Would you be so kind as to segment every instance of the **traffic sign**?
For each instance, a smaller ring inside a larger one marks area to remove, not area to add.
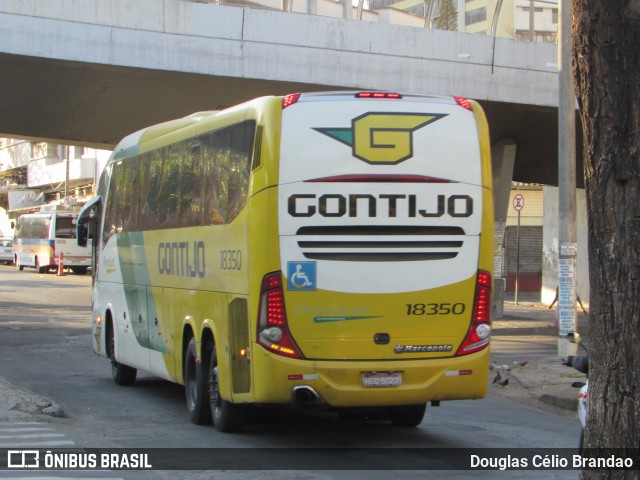
[[[513,199],[513,207],[517,212],[521,211],[524,206],[524,198],[522,194],[516,194]]]

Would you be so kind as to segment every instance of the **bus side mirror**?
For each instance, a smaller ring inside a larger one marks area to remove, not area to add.
[[[82,223],[79,221],[76,226],[76,235],[77,245],[81,247],[86,247],[87,245],[89,228],[88,227],[89,218],[85,218]]]
[[[86,247],[88,242],[89,230],[89,222],[94,222],[99,223],[97,216],[90,216],[93,210],[98,210],[96,207],[101,203],[101,196],[95,196],[93,199],[86,203],[78,215],[76,227],[76,237],[77,245],[81,247]]]

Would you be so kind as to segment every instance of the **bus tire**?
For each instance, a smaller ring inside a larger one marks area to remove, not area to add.
[[[390,420],[393,425],[404,427],[416,427],[423,421],[426,410],[426,403],[421,405],[414,405],[402,407],[397,407],[391,410],[389,417]]]
[[[108,336],[109,348],[109,357],[111,361],[112,373],[112,378],[117,385],[124,386],[129,386],[134,384],[137,375],[137,371],[136,369],[120,363],[115,358],[115,342],[113,330],[113,324],[110,324]]]
[[[211,414],[215,428],[219,431],[225,433],[234,433],[241,432],[247,424],[247,411],[245,406],[232,403],[222,398],[220,394],[217,357],[215,345],[213,346],[209,360],[209,393]]]
[[[200,425],[210,424],[212,420],[208,392],[208,380],[205,368],[208,363],[197,361],[197,354],[195,338],[191,338],[185,353],[184,368],[184,378],[185,394],[188,414],[192,423]]]
[[[47,267],[41,267],[39,264],[38,258],[36,256],[35,259],[35,266],[37,273],[41,274],[45,274],[47,271]]]

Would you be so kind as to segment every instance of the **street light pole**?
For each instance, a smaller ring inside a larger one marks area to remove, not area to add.
[[[64,200],[66,201],[69,195],[69,168],[70,156],[71,148],[68,144],[66,148],[65,170],[65,177],[64,196]]]
[[[535,4],[534,0],[530,0],[529,13],[529,41],[534,43],[535,39],[535,29],[534,25],[535,13]]]
[[[577,325],[576,316],[576,268],[577,250],[576,217],[576,163],[575,96],[572,72],[571,37],[571,0],[559,0],[560,15],[558,47],[559,67],[559,98],[558,139],[559,143],[558,160],[559,214],[559,228],[558,297],[558,326],[559,330],[558,351],[560,356],[576,354],[577,346],[569,342],[567,336],[569,332],[576,332]]]

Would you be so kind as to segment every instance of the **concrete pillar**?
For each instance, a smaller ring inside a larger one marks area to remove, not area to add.
[[[495,228],[494,255],[494,290],[492,312],[492,318],[502,318],[503,312],[505,285],[506,280],[502,278],[502,255],[504,236],[512,182],[516,151],[516,142],[511,139],[505,139],[492,146],[492,159],[493,181]]]
[[[546,186],[543,189],[544,221],[543,230],[542,288],[541,295],[541,303],[547,305],[552,303],[555,297],[555,290],[558,285],[559,229],[559,191],[558,187]],[[577,246],[578,253],[577,258],[577,277],[576,292],[585,308],[588,308],[590,291],[588,253],[588,220],[586,202],[586,193],[584,189],[576,189],[576,212]],[[582,314],[582,308],[578,305],[577,313]]]
[[[317,0],[307,0],[307,5],[306,12],[307,14],[316,15],[317,13]]]
[[[351,0],[344,0],[342,1],[343,13],[343,18],[346,19],[352,19],[352,5]]]

